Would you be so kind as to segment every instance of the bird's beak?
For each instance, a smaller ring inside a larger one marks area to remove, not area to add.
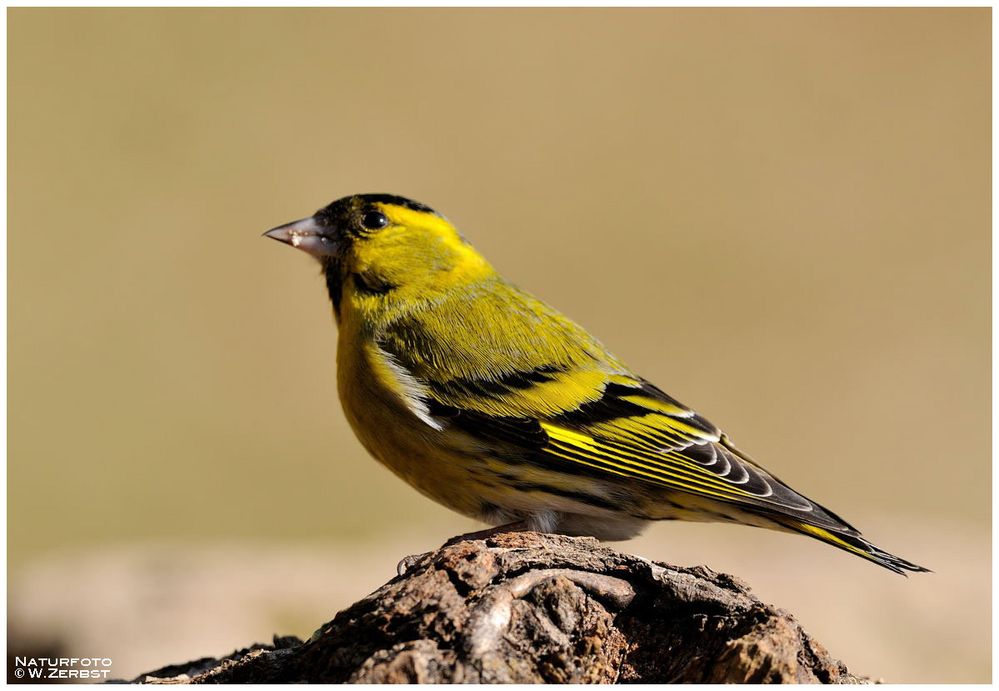
[[[265,236],[293,246],[317,258],[332,256],[337,253],[337,242],[330,230],[322,227],[315,221],[314,217],[310,217],[276,227],[263,234]]]

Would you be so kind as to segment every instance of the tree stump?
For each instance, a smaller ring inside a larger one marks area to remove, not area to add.
[[[608,549],[593,539],[519,532],[498,534],[482,539],[457,539],[435,551],[403,560],[399,575],[319,628],[307,642],[294,637],[275,638],[273,645],[255,645],[220,659],[208,658],[154,670],[133,681],[145,683],[345,683],[670,683],[864,683],[803,630],[790,614],[759,601],[737,578],[702,567],[675,567]]]

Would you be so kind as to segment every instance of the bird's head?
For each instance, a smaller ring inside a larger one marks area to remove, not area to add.
[[[445,218],[426,205],[401,197],[387,194],[361,194],[338,199],[311,216],[270,230],[265,235],[298,248],[315,257],[322,265],[332,301],[339,316],[342,301],[350,300],[369,310],[391,303],[433,298],[442,291],[492,275],[492,268]]]

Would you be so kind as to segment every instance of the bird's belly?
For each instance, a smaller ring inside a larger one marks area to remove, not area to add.
[[[533,528],[547,532],[592,535],[608,539],[623,539],[637,534],[646,521],[617,509],[614,500],[622,491],[621,484],[519,462],[514,450],[488,449],[464,434],[450,429],[442,422],[442,429],[435,429],[417,414],[390,388],[381,384],[382,376],[374,370],[364,353],[341,348],[338,354],[337,376],[339,392],[345,415],[360,442],[373,457],[427,497],[462,514],[496,525],[526,519]]]

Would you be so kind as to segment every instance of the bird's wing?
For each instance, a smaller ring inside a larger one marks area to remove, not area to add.
[[[486,443],[504,445],[539,465],[564,472],[626,478],[737,505],[767,515],[781,515],[842,533],[860,534],[840,518],[789,488],[734,447],[716,426],[648,382],[632,374],[584,330],[544,304],[520,293],[475,302],[444,303],[396,321],[376,338],[379,352],[418,383],[421,400],[413,402],[443,421]]]

